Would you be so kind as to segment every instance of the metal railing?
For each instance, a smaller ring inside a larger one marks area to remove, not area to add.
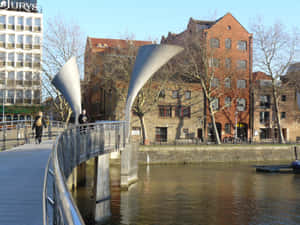
[[[53,150],[48,162],[45,172],[43,196],[43,224],[45,225],[52,224],[81,225],[85,224],[73,199],[67,187],[66,181],[71,174],[73,169],[81,163],[96,156],[116,151],[122,150],[125,146],[125,132],[126,122],[101,122],[79,126],[75,126],[67,129],[58,136],[53,146]]]
[[[0,148],[2,151],[8,149],[18,146],[23,144],[34,143],[35,136],[35,132],[32,128],[33,120],[17,120],[13,121],[0,122]],[[46,121],[47,127],[43,129],[43,140],[47,139],[49,140],[61,133],[66,127],[66,123],[59,121],[55,121],[49,120],[51,121]]]

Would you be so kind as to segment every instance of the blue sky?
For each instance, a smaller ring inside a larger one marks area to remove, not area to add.
[[[224,15],[228,12],[232,13],[246,29],[249,29],[249,25],[251,21],[255,21],[258,15],[263,16],[265,24],[272,24],[277,21],[280,21],[288,27],[291,28],[296,26],[300,27],[300,0],[294,0],[277,1],[263,0],[241,1],[233,0],[212,0],[208,1],[194,0],[131,0],[105,0],[89,0],[85,1],[73,0],[62,1],[54,0],[38,0],[38,4],[42,7],[45,21],[58,15],[63,16],[67,21],[71,21],[78,24],[87,36],[102,38],[123,38],[132,34],[139,40],[160,40],[162,35],[167,35],[169,31],[177,34],[186,28],[189,18],[200,19],[215,19]]]

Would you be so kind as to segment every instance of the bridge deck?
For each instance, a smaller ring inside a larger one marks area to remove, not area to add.
[[[12,224],[17,225],[42,225],[42,192],[44,175],[44,171],[52,146],[52,141],[46,141],[39,145],[29,144],[18,147],[8,151],[0,152],[0,225],[8,225]]]

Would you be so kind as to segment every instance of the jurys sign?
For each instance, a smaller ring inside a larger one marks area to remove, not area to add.
[[[36,3],[32,3],[20,0],[18,1],[19,0],[14,1],[10,0],[0,0],[0,9],[6,9],[19,10],[29,12],[33,12],[37,11],[37,7]]]

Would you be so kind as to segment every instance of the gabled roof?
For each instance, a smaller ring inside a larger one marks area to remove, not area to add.
[[[272,79],[271,76],[270,76],[263,72],[259,71],[255,72],[252,73],[253,79],[253,81],[260,80],[270,80]]]
[[[132,40],[114,39],[110,39],[96,38],[88,37],[88,44],[90,49],[92,49],[92,51],[105,51],[105,49],[110,48],[125,48],[131,45],[137,46],[137,47],[145,45],[154,44],[150,41],[144,41]]]

